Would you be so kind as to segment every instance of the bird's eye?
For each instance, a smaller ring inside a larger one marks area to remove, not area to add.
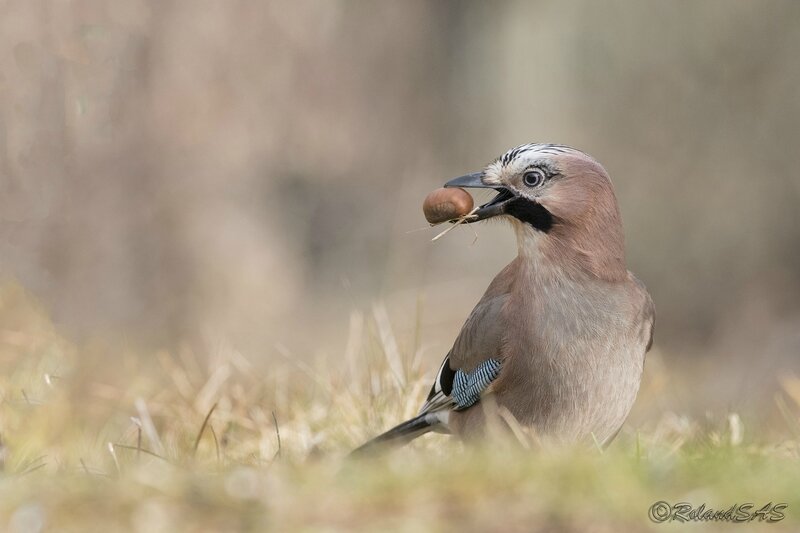
[[[534,168],[529,170],[525,172],[523,176],[523,180],[526,185],[530,187],[535,187],[539,186],[544,182],[545,178],[544,171],[538,168]]]

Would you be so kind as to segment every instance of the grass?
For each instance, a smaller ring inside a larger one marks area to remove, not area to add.
[[[699,421],[668,412],[639,429],[627,427],[608,450],[539,447],[523,434],[520,442],[495,439],[480,447],[466,447],[445,436],[429,435],[401,449],[367,461],[349,462],[343,458],[356,445],[417,411],[434,371],[416,354],[407,354],[393,336],[386,314],[380,309],[354,333],[341,359],[307,363],[282,346],[268,368],[258,367],[230,347],[220,347],[205,365],[187,349],[141,355],[130,349],[110,351],[103,344],[76,347],[61,337],[35,302],[16,285],[0,289],[0,460],[0,530],[5,531],[317,531],[627,531],[740,530],[789,531],[800,529],[800,465],[798,457],[796,382],[788,380],[782,408],[787,419],[786,432],[757,441],[735,413]],[[777,523],[652,523],[647,510],[658,500],[689,503],[724,510],[735,504],[787,503],[786,518]],[[655,401],[645,388],[639,401]]]

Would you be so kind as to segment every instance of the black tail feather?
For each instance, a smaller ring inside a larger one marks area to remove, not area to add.
[[[430,431],[433,424],[428,420],[431,414],[422,414],[418,416],[400,424],[360,446],[351,452],[350,457],[357,457],[362,456],[382,448],[390,447],[401,446],[406,444],[415,438]]]

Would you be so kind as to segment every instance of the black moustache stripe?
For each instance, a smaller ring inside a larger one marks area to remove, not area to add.
[[[505,213],[514,217],[521,221],[529,224],[538,230],[547,233],[552,228],[554,221],[553,215],[545,208],[539,204],[523,198],[516,198],[506,205]]]

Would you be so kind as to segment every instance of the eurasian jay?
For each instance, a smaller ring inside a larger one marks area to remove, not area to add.
[[[517,236],[518,256],[497,275],[467,319],[438,372],[428,396],[418,415],[359,447],[354,454],[383,445],[402,444],[430,431],[444,432],[468,439],[485,434],[488,416],[496,416],[501,408],[512,415],[520,426],[558,442],[592,441],[605,445],[616,436],[633,405],[640,384],[645,355],[652,343],[655,311],[651,298],[642,283],[626,268],[622,222],[609,174],[594,158],[578,150],[558,144],[527,144],[511,149],[481,171],[448,181],[444,187],[491,188],[499,193],[464,220],[469,223],[496,217],[509,220]],[[482,404],[494,404],[496,409],[482,409]]]

